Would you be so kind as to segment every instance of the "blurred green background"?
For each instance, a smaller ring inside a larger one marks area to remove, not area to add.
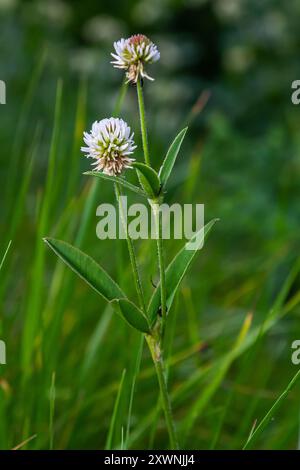
[[[128,410],[140,338],[107,309],[105,302],[59,263],[44,245],[41,237],[51,235],[77,245],[94,257],[134,296],[126,245],[112,241],[100,242],[96,237],[96,208],[100,203],[114,201],[113,189],[108,182],[95,184],[81,173],[89,168],[89,162],[81,155],[82,133],[92,122],[112,115],[123,75],[109,64],[114,41],[138,32],[148,35],[158,46],[162,60],[149,68],[156,81],[144,84],[151,159],[158,169],[171,140],[188,122],[189,130],[169,186],[168,202],[205,203],[206,219],[221,218],[185,280],[170,315],[166,352],[168,358],[170,387],[181,447],[236,449],[242,448],[256,420],[260,421],[298,370],[291,362],[291,342],[300,337],[299,319],[300,281],[298,274],[300,197],[300,109],[291,104],[291,82],[300,77],[298,54],[300,43],[299,17],[300,3],[296,0],[238,0],[66,1],[34,1],[0,0],[0,77],[7,85],[7,104],[0,106],[1,123],[0,134],[1,154],[0,259],[11,239],[12,243],[0,273],[0,336],[7,344],[7,366],[0,365],[0,448],[12,448],[33,437],[23,448],[166,448],[168,444],[164,421],[157,403],[157,386],[148,352],[144,351],[133,400],[132,419],[128,427]],[[299,422],[299,389],[293,389],[255,444],[256,449],[293,449],[298,447]],[[130,86],[120,114],[134,129],[138,146],[136,157],[142,159],[135,88]],[[157,278],[156,260],[149,255],[150,241],[136,246],[148,295],[152,292],[150,277]],[[250,341],[233,357],[229,357],[244,321],[251,313]],[[112,416],[123,368],[127,370],[114,420]],[[167,258],[170,262],[181,243],[169,241],[166,245]],[[188,419],[194,421],[190,433],[185,432]]]

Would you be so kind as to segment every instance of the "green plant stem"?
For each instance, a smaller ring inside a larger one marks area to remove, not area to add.
[[[162,230],[161,217],[159,209],[159,205],[158,201],[153,201],[151,205],[155,221],[156,228],[157,234],[157,245],[158,261],[160,277],[161,295],[161,305],[162,327],[162,336],[163,336],[165,327],[166,315],[166,296],[165,273],[164,253],[163,249]],[[151,166],[150,162],[147,135],[144,100],[141,80],[139,79],[137,82],[137,92],[139,108],[141,130],[143,147],[144,155],[146,164]]]
[[[146,308],[139,272],[135,253],[133,243],[128,233],[128,229],[126,221],[124,215],[123,207],[120,197],[121,199],[122,192],[120,186],[116,183],[114,184],[115,189],[116,197],[119,208],[121,219],[123,226],[124,231],[126,235],[126,239],[133,273],[135,284],[140,306],[144,314],[146,315]]]
[[[159,338],[157,339],[153,336],[147,336],[147,340],[154,363],[160,389],[162,406],[164,411],[167,426],[172,449],[178,449],[178,442],[176,437],[176,433],[171,410],[171,405],[167,387],[167,382],[165,372],[161,348],[161,344],[164,336],[167,309],[166,308],[166,293],[165,270],[162,231],[162,225],[159,202],[155,200],[150,202],[154,217],[156,230],[158,262],[160,277],[161,305],[161,313],[162,319],[160,331],[158,332]],[[145,163],[151,167],[150,161],[147,136],[144,100],[141,80],[137,81],[137,91],[139,108],[141,131]]]
[[[161,315],[162,319],[161,328],[161,333],[162,339],[164,336],[165,326],[167,313],[166,296],[166,287],[165,270],[164,253],[163,249],[162,228],[162,223],[159,203],[156,201],[151,204],[153,213],[156,230],[157,246],[158,262],[160,278],[161,305]]]
[[[154,364],[159,385],[160,390],[162,407],[164,412],[166,422],[169,435],[170,443],[172,450],[179,448],[176,432],[175,425],[173,419],[170,399],[167,387],[167,382],[164,363],[161,350],[159,341],[153,336],[146,335],[147,342],[151,353]]]
[[[144,99],[142,85],[140,78],[136,83],[137,89],[138,102],[139,108],[140,122],[142,138],[143,149],[145,162],[147,165],[151,166],[149,154],[148,142],[147,133],[146,121],[145,110]]]

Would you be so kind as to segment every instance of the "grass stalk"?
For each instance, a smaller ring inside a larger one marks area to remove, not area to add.
[[[263,431],[272,419],[275,413],[279,408],[291,390],[296,384],[300,377],[300,370],[298,370],[289,383],[285,389],[271,407],[258,425],[258,426],[252,429],[248,438],[243,448],[243,450],[250,448],[254,441],[261,435]]]
[[[108,433],[105,446],[105,450],[110,450],[112,449],[113,439],[114,436],[117,417],[119,410],[121,398],[123,391],[124,381],[126,373],[126,369],[124,369],[122,373],[122,374],[115,403],[112,415]]]
[[[122,108],[124,100],[126,96],[128,89],[128,83],[125,77],[124,79],[118,95],[117,98],[114,109],[113,113],[113,117],[118,117]]]
[[[125,449],[127,449],[130,435],[131,422],[133,403],[134,395],[136,384],[137,377],[139,373],[141,362],[144,344],[144,337],[145,336],[141,335],[139,341],[136,360],[135,363],[135,368],[134,368],[132,380],[129,401],[129,405],[128,409],[127,422],[125,440],[125,445],[126,445]]]

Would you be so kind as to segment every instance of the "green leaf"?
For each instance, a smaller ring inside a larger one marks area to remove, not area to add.
[[[199,248],[212,227],[218,219],[213,219],[194,235],[177,254],[166,269],[166,288],[167,306],[169,310],[170,308],[177,290],[184,276],[196,255],[200,251],[197,249],[192,250],[188,248],[190,243],[196,242]],[[151,322],[155,322],[160,305],[161,298],[160,287],[160,283],[152,294],[148,308],[148,314]]]
[[[130,190],[144,197],[148,197],[146,193],[139,188],[139,187],[132,184],[126,180],[122,177],[118,176],[110,176],[105,174],[101,172],[92,171],[88,171],[83,173],[85,175],[94,176],[98,178],[110,181],[114,183],[117,183]]]
[[[174,165],[182,143],[188,128],[188,126],[181,131],[179,133],[174,140],[169,148],[169,149],[160,169],[159,174],[160,182],[164,188],[170,175],[172,171]]]
[[[78,275],[98,293],[106,300],[110,302],[111,300],[127,297],[121,289],[103,268],[89,256],[77,248],[63,241],[51,238],[43,238],[46,243],[55,253],[59,257]]]
[[[149,333],[149,328],[147,320],[141,310],[133,303],[127,299],[117,299],[111,302],[113,306],[118,306],[120,310],[120,313],[131,326],[144,333]]]
[[[142,187],[149,199],[153,199],[157,198],[160,192],[160,181],[158,176],[155,170],[147,165],[139,162],[133,162],[132,165],[136,170]]]
[[[274,403],[267,413],[255,429],[251,430],[249,437],[242,450],[248,449],[261,434],[272,419],[274,415],[283,403],[289,393],[299,379],[300,377],[300,370],[298,370],[282,393]]]
[[[132,326],[140,331],[144,332],[149,331],[148,324],[142,313],[133,303],[126,299],[126,295],[105,270],[90,257],[75,247],[65,242],[51,238],[43,238],[47,244],[55,253],[61,259],[80,277],[88,284],[99,294],[106,300],[110,302],[115,306],[118,313]]]

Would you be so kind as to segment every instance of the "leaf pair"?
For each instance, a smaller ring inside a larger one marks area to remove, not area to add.
[[[65,242],[50,238],[43,238],[47,244],[55,253],[61,259],[80,277],[88,284],[99,294],[106,300],[111,303],[115,310],[132,326],[136,329],[145,333],[149,333],[149,328],[147,320],[140,309],[137,306],[127,299],[126,295],[119,286],[99,264],[95,262],[92,258],[73,246]]]
[[[158,199],[165,187],[173,168],[186,132],[188,128],[185,128],[178,134],[172,143],[169,149],[160,169],[158,173],[151,167],[143,163],[137,162],[132,163],[132,166],[136,169],[139,180],[144,192],[149,199],[153,200]]]
[[[154,169],[142,163],[135,162],[131,165],[136,169],[139,179],[140,183],[144,191],[147,195],[149,199],[153,200],[158,198],[164,189],[174,166],[177,157],[182,143],[184,138],[187,131],[187,127],[178,134],[172,143],[162,164],[158,174],[156,172]]]
[[[134,328],[144,333],[149,333],[157,318],[161,299],[160,284],[156,288],[149,303],[147,319],[143,313],[135,304],[130,301],[122,290],[103,268],[96,263],[91,257],[67,243],[50,238],[43,239],[48,245],[69,267],[92,287],[99,294],[112,304],[115,310]],[[130,183],[121,177],[109,176],[99,172],[86,172],[87,175],[91,175],[117,183],[149,199],[157,199],[164,188],[168,180],[173,168],[187,129],[185,127],[175,138],[169,149],[158,174],[151,167],[135,161],[132,165],[136,170],[142,189]],[[167,268],[166,273],[167,307],[170,308],[181,281],[194,258],[198,250],[192,250],[187,246],[193,242],[200,248],[204,239],[216,221],[216,219],[210,222],[198,232],[192,238],[178,253]]]
[[[65,242],[51,238],[43,238],[47,244],[55,253],[60,258],[80,277],[99,294],[112,305],[115,310],[126,322],[139,331],[145,333],[150,333],[150,328],[148,322],[143,313],[134,303],[130,301],[120,287],[109,275],[104,269],[89,256],[73,246]],[[167,307],[170,308],[181,281],[194,258],[198,250],[194,251],[187,249],[187,243],[178,253],[167,268],[166,273]],[[148,310],[148,316],[151,326],[156,322],[160,304],[160,285],[158,285],[151,298]],[[209,232],[217,219],[214,219],[198,232],[194,236],[188,243],[196,240],[200,244]]]

